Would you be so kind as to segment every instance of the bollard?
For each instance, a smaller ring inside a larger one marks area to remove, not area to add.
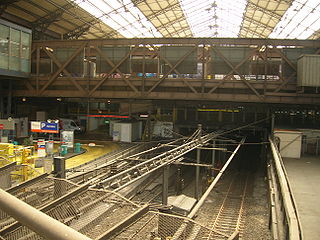
[[[65,156],[68,152],[68,150],[67,145],[61,145],[61,156]]]
[[[80,153],[81,151],[81,144],[79,143],[75,143],[74,153],[75,152],[76,153]]]

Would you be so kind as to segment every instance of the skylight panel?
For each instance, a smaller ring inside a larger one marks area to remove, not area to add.
[[[294,0],[291,6],[283,16],[281,20],[277,25],[273,31],[269,36],[271,38],[289,38],[306,39],[310,37],[314,32],[320,29],[320,2],[315,0]]]
[[[98,18],[103,22],[111,27],[117,31],[122,35],[127,38],[138,37],[162,37],[162,35],[154,26],[144,15],[139,9],[135,7],[131,0],[73,0],[73,2],[77,4],[82,8],[94,16]]]
[[[237,37],[238,33],[239,33],[241,24],[247,1],[248,0],[235,0],[231,1],[221,0],[196,0],[198,1],[190,0],[180,0],[181,6],[187,18],[187,20],[195,37]]]

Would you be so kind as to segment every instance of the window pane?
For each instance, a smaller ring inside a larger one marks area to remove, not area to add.
[[[9,40],[9,27],[5,26],[0,24],[0,38]]]
[[[30,72],[29,60],[23,59],[21,59],[21,71],[24,72]]]
[[[20,57],[20,45],[17,43],[11,42],[11,56],[15,56]]]
[[[1,39],[0,37],[0,53],[8,54],[9,45],[9,41],[6,39]]]
[[[20,32],[19,30],[11,29],[11,41],[13,41],[19,43],[20,43]]]
[[[30,34],[23,32],[21,32],[21,35],[22,39],[21,38],[22,45],[24,45],[29,46],[30,44]]]
[[[28,58],[30,58],[29,54],[30,56],[30,48],[26,46],[22,46],[21,57],[22,58],[30,59]]]
[[[20,58],[16,57],[10,57],[10,64],[9,69],[12,70],[16,71],[20,71]]]
[[[8,69],[8,61],[9,63],[8,59],[8,55],[5,55],[0,53],[0,68],[4,69]]]

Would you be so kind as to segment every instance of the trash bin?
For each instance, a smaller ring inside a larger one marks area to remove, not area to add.
[[[79,143],[75,143],[74,153],[75,152],[76,153],[80,153],[81,151],[81,144]]]
[[[67,145],[61,145],[61,156],[65,156],[68,152],[68,150]]]

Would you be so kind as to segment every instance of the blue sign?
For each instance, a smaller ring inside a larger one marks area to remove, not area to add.
[[[53,133],[57,133],[59,132],[58,123],[51,123],[45,122],[41,122],[41,127],[40,125],[41,132]]]

